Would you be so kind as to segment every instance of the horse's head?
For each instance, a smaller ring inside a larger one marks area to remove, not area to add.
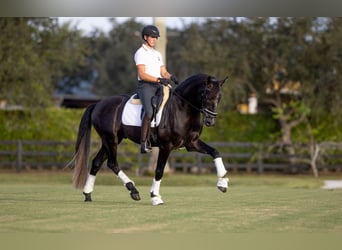
[[[180,85],[176,89],[176,94],[180,96],[184,100],[188,103],[191,108],[201,112],[204,116],[203,122],[206,126],[210,127],[215,125],[218,104],[221,98],[221,88],[226,79],[219,81],[213,76],[208,75],[204,74],[198,74],[188,78]]]
[[[217,111],[218,104],[221,98],[221,88],[227,78],[224,79],[219,81],[215,77],[211,76],[208,76],[206,81],[204,85],[204,89],[202,93],[202,104],[201,111],[204,115],[204,124],[209,127],[214,126],[216,121]]]

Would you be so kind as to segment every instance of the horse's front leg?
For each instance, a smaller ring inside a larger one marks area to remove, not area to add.
[[[228,187],[228,183],[229,179],[228,180],[227,173],[228,173],[224,166],[223,162],[221,157],[217,157],[213,159],[215,160],[214,161],[217,172],[218,180],[217,184],[217,188],[221,191],[225,193],[227,191]]]
[[[197,152],[206,154],[210,155],[214,159],[214,163],[215,165],[218,178],[217,186],[220,191],[225,192],[227,191],[228,187],[228,183],[229,179],[227,178],[228,172],[225,167],[223,163],[222,158],[217,150],[200,140],[198,140],[186,149],[189,151],[197,151]]]
[[[150,190],[150,193],[152,205],[160,205],[164,204],[160,194],[160,186],[164,171],[165,166],[170,153],[170,151],[169,150],[165,150],[159,149],[157,164],[155,171],[155,176],[152,183]]]

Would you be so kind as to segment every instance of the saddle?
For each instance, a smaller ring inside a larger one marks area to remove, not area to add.
[[[128,101],[127,101],[123,110],[122,121],[123,125],[136,126],[141,126],[142,118],[144,114],[144,110],[140,99],[137,93],[133,94]],[[151,102],[153,109],[153,114],[151,123],[151,127],[155,127],[159,125],[160,120],[163,109],[170,95],[170,90],[167,86],[162,86],[156,90],[156,94],[152,97]]]

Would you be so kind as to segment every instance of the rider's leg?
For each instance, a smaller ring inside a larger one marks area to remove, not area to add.
[[[151,119],[153,114],[153,110],[151,102],[152,97],[155,95],[156,90],[158,86],[156,84],[152,83],[140,82],[137,91],[140,98],[142,102],[145,113],[145,114],[142,120],[141,131],[141,153],[145,153],[153,151],[152,150],[149,140],[150,132]]]
[[[145,153],[153,151],[149,140],[150,134],[150,119],[146,113],[142,121],[141,130],[141,140],[140,138],[141,144],[141,153]]]

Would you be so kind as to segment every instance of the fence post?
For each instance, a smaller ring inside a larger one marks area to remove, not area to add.
[[[199,153],[197,153],[197,160],[198,170],[198,174],[201,174],[202,172],[202,166],[203,168],[202,163],[202,155]]]
[[[17,157],[16,170],[17,172],[21,172],[22,168],[22,142],[23,141],[19,140],[17,142]]]
[[[258,165],[258,174],[264,173],[263,172],[263,146],[264,145],[260,144],[258,146],[258,161],[257,159],[258,163],[257,163]]]

